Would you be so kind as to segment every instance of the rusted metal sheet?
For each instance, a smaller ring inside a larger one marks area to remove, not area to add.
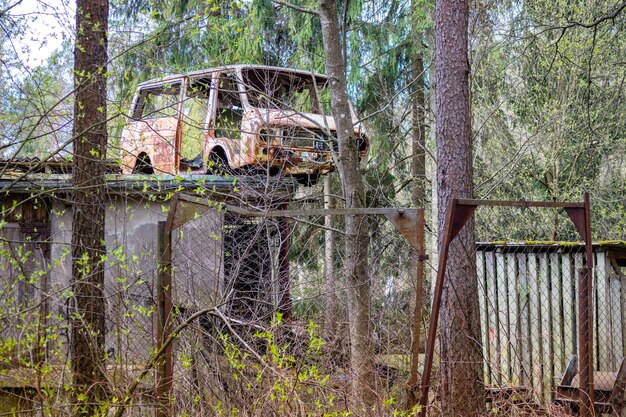
[[[477,205],[485,206],[519,207],[554,207],[561,208],[576,207],[580,208],[584,207],[584,203],[580,202],[563,202],[541,201],[521,201],[499,200],[490,200],[468,199],[458,199],[457,206],[479,206]]]
[[[279,255],[279,267],[278,276],[280,296],[279,307],[279,312],[283,313],[283,318],[287,321],[291,320],[292,316],[292,306],[290,290],[290,263],[289,258],[291,233],[289,226],[289,220],[285,217],[281,217],[279,220],[279,234],[280,238]],[[285,210],[287,209],[287,204],[285,204],[281,207]]]
[[[153,169],[155,174],[170,174],[174,175],[179,174],[175,168],[175,140],[177,132],[178,119],[174,117],[161,117],[161,118],[141,120],[129,123],[125,128],[121,138],[122,156],[122,173],[126,175],[134,173],[134,169],[138,160],[146,154]]]
[[[422,249],[419,241],[419,228],[420,218],[423,218],[423,214],[417,211],[406,211],[402,209],[397,209],[396,211],[384,215],[396,228],[413,248],[419,251]],[[421,251],[419,255],[424,255]]]
[[[420,416],[425,417],[427,412],[428,397],[430,386],[432,367],[434,356],[435,341],[437,330],[445,275],[449,248],[452,234],[452,225],[455,218],[455,211],[459,200],[451,198],[448,202],[447,214],[441,239],[439,262],[431,310],[428,338],[426,348],[426,354],[423,375],[422,373],[420,404],[421,405]]]

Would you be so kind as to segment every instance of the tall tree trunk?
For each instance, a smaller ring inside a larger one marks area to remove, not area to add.
[[[75,416],[93,416],[99,414],[98,405],[105,398],[104,355],[105,319],[103,257],[105,253],[104,238],[105,205],[104,200],[104,160],[106,153],[107,134],[106,127],[106,84],[108,0],[77,0],[76,15],[76,42],[74,52],[75,79],[73,180],[74,192],[72,242],[72,286],[74,294],[74,312],[72,316],[71,365],[77,403]]]
[[[411,102],[412,110],[412,123],[411,127],[412,147],[412,159],[411,170],[414,183],[412,191],[412,202],[415,207],[424,207],[426,202],[426,154],[425,150],[426,142],[425,115],[425,102],[424,63],[421,44],[422,40],[422,33],[416,29],[417,23],[414,18],[412,24],[413,29],[412,32],[413,59],[411,67],[414,85]],[[412,0],[412,5],[413,15],[417,14],[414,9],[416,0]]]
[[[328,340],[335,339],[335,335],[337,315],[337,301],[335,279],[334,256],[334,235],[332,229],[333,224],[331,214],[324,217],[324,224],[326,228],[324,233],[325,243],[324,270],[325,309],[324,328],[325,335]],[[334,208],[334,200],[332,192],[332,177],[329,173],[324,180],[324,208],[329,209]]]
[[[345,251],[344,268],[346,283],[348,287],[348,308],[351,354],[351,369],[353,376],[353,398],[357,406],[372,406],[375,401],[375,378],[370,326],[370,286],[368,274],[368,247],[369,241],[365,216],[361,215],[347,215],[345,219]],[[365,191],[362,177],[359,167],[359,160],[347,90],[345,57],[343,57],[337,12],[337,2],[332,0],[320,0],[319,14],[321,22],[327,75],[330,79],[331,107],[336,126],[339,147],[337,163],[342,185],[346,208],[359,208],[365,206]]]
[[[469,84],[468,33],[469,0],[436,0],[435,21],[436,40],[435,44],[437,124],[436,128],[437,150],[437,174],[439,210],[439,237],[441,242],[446,214],[448,197],[467,198],[473,195],[472,170],[472,155]],[[484,408],[484,388],[482,382],[482,353],[480,343],[480,324],[476,274],[473,256],[475,243],[474,222],[470,221],[456,239],[449,251],[446,282],[442,297],[440,344],[441,395],[442,415],[455,416],[477,416]]]
[[[412,205],[417,208],[424,207],[426,203],[425,138],[425,119],[424,64],[421,45],[422,41],[422,33],[418,29],[416,0],[411,0],[412,20],[412,56],[413,60],[411,65],[413,86],[411,99],[412,115],[411,135],[412,143],[412,152],[411,171],[413,179],[412,198]],[[412,280],[415,285],[415,293],[412,326],[411,367],[407,390],[407,409],[411,410],[418,402],[418,368],[420,345],[420,331],[424,294],[423,288],[424,270],[419,268],[419,252],[413,248],[411,252],[411,260],[410,264]],[[423,255],[425,251],[423,247],[421,251]]]

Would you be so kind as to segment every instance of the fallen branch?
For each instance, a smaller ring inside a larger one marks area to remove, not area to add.
[[[124,397],[121,402],[117,405],[117,410],[113,417],[122,417],[127,407],[131,402],[132,396],[142,380],[155,365],[160,358],[171,343],[177,338],[181,331],[187,327],[196,319],[211,312],[218,311],[217,307],[209,307],[211,308],[202,309],[188,317],[185,321],[175,328],[169,336],[160,347],[152,356],[145,366],[141,373],[127,389]]]

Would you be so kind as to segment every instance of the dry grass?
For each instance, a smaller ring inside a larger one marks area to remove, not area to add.
[[[519,417],[541,417],[545,416],[556,417],[572,417],[573,415],[570,410],[564,407],[552,404],[544,405],[540,405],[533,402],[523,402],[510,400],[506,401],[495,401],[489,411],[484,414],[484,417],[502,416]]]

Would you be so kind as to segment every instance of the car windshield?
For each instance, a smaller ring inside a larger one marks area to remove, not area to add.
[[[327,78],[266,69],[243,69],[242,76],[249,103],[252,107],[288,110],[300,113],[330,114],[330,97]]]

